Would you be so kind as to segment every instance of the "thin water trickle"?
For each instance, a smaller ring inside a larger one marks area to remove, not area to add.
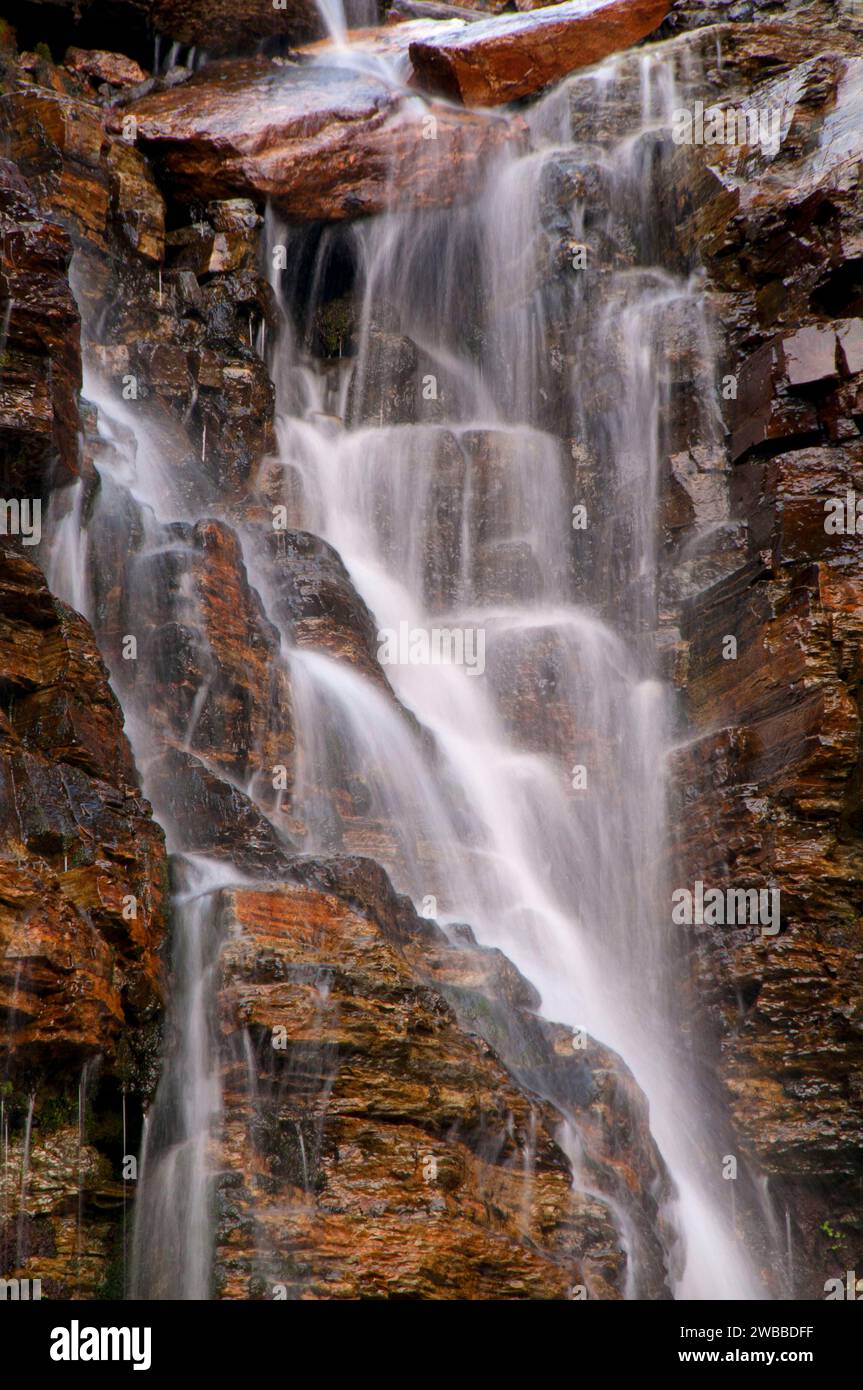
[[[5,1096],[0,1096],[0,1142],[3,1152],[3,1180],[2,1184],[3,1200],[3,1216],[4,1226],[6,1221],[9,1198],[8,1180],[9,1176],[9,1136],[8,1117],[6,1113],[6,1105]]]
[[[17,1264],[20,1266],[26,1257],[25,1241],[26,1219],[26,1207],[30,1164],[32,1127],[36,1095],[31,1093],[29,1097],[25,1125],[22,1153],[21,1176],[19,1198],[19,1211],[17,1231]]]
[[[127,1127],[126,1088],[124,1084],[121,1093],[122,1156],[123,1200],[122,1235],[122,1284],[124,1298],[127,1291],[127,1267],[128,1257],[127,1234]]]
[[[75,1264],[76,1278],[80,1287],[83,1250],[83,1230],[84,1196],[85,1187],[83,1162],[86,1137],[86,1118],[89,1081],[93,1063],[88,1060],[82,1067],[78,1088],[76,1178],[77,1191],[75,1248],[76,1254]]]
[[[144,1134],[132,1246],[131,1298],[140,1299],[205,1300],[211,1296],[213,1165],[209,1148],[217,1136],[221,1112],[221,1060],[216,1029],[215,998],[220,940],[213,909],[218,889],[235,880],[223,865],[195,856],[186,861],[186,884],[174,899],[175,925],[172,1004],[166,1024],[169,1037],[162,1074]]]

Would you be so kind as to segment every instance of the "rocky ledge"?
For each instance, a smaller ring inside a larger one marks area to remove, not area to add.
[[[588,66],[652,34],[669,12],[668,0],[569,0],[565,3],[529,9],[528,13],[485,20],[453,32],[449,25],[443,36],[418,39],[410,44],[410,58],[418,85],[473,106],[500,105],[532,94],[573,71]]]
[[[130,119],[143,148],[153,155],[176,196],[188,202],[239,195],[267,197],[290,218],[308,221],[337,220],[380,212],[388,208],[446,206],[467,194],[487,161],[520,134],[518,126],[402,95],[380,80],[341,68],[310,67],[279,60],[258,59],[212,64],[180,87],[143,97],[116,114],[111,125],[120,133]]]

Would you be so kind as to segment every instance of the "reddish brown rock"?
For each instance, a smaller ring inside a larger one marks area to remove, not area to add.
[[[213,64],[181,87],[148,96],[125,111],[136,119],[139,140],[161,166],[179,198],[199,200],[240,195],[270,199],[290,217],[302,220],[339,220],[382,211],[389,206],[445,207],[474,188],[479,167],[506,142],[521,137],[520,127],[439,106],[426,107],[400,95],[373,78],[340,69],[312,68],[261,59]]]
[[[149,711],[151,735],[173,748],[182,748],[204,761],[214,774],[245,786],[252,778],[261,781],[261,794],[274,802],[273,779],[275,767],[292,769],[294,741],[287,671],[280,654],[278,633],[265,615],[259,596],[249,584],[236,532],[219,520],[164,527],[162,547],[136,554],[143,540],[139,517],[124,497],[107,492],[92,526],[106,553],[116,556],[116,569],[95,583],[95,602],[101,616],[99,636],[121,689]],[[124,635],[136,637],[138,658],[123,660]]]
[[[270,589],[273,617],[296,645],[326,652],[337,659],[346,660],[391,692],[377,658],[377,628],[371,613],[355,589],[337,552],[324,541],[308,532],[288,531],[271,532],[266,542],[268,558],[266,576]]]
[[[179,43],[197,46],[215,55],[251,52],[266,38],[279,38],[300,41],[320,32],[322,27],[319,12],[313,0],[279,0],[278,6],[271,0],[215,0],[203,10],[185,0],[132,0],[144,12],[155,29]]]
[[[164,202],[142,153],[124,139],[106,137],[102,110],[85,96],[38,85],[18,86],[0,96],[0,125],[10,153],[29,182],[42,209],[67,230],[78,258],[78,298],[85,317],[100,311],[109,292],[112,276],[125,273],[132,252],[152,264],[160,262],[164,252]]]
[[[72,47],[65,54],[64,64],[75,71],[102,83],[117,87],[133,87],[145,81],[148,76],[137,62],[123,55],[99,50],[88,50]]]
[[[542,1024],[529,1012],[535,997],[500,953],[479,951],[468,932],[458,947],[394,895],[382,871],[364,860],[304,864],[298,882],[222,893],[221,1024],[230,1056],[245,1031],[249,1064],[227,1064],[216,1268],[217,1291],[223,1298],[620,1298],[628,1270],[613,1209],[626,1208],[638,1251],[636,1271],[644,1297],[666,1296],[657,1206],[667,1182],[648,1134],[644,1109],[619,1061],[592,1041],[585,1053],[575,1052],[569,1031]],[[565,1112],[581,1136],[593,1196],[580,1191],[554,1135]]]
[[[51,595],[33,560],[5,543],[0,548],[0,680],[4,694],[0,726],[0,1035],[4,1057],[2,1099],[10,1146],[0,1179],[0,1265],[4,1277],[41,1277],[44,1297],[95,1297],[108,1292],[107,1277],[125,1206],[135,1189],[121,1182],[122,1133],[121,1088],[125,1090],[129,1145],[136,1148],[142,1101],[155,1086],[162,993],[161,947],[166,926],[167,872],[163,836],[140,792],[121,716],[88,624]],[[31,1135],[26,1180],[22,1177],[27,1130]],[[88,1134],[91,1116],[97,1120],[94,1143]]]
[[[565,4],[543,7],[525,15],[502,16],[465,27],[461,34],[445,33],[441,39],[424,39],[411,44],[410,55],[419,85],[467,105],[488,106],[504,104],[537,91],[573,71],[596,62],[652,33],[669,12],[669,0],[570,0]]]
[[[32,190],[13,164],[0,160],[0,414],[0,473],[5,497],[42,497],[50,480],[76,475],[79,461],[77,396],[81,378],[78,313],[66,277],[72,247],[64,228],[40,214]]]
[[[27,1050],[75,1048],[80,1056],[114,1051],[124,1023],[153,1014],[161,993],[158,951],[164,926],[165,861],[161,834],[137,788],[135,769],[123,731],[122,717],[87,623],[51,596],[34,562],[7,546],[2,552],[3,617],[0,626],[0,671],[8,697],[2,721],[2,828],[6,851],[0,972],[10,1028],[9,1044],[17,1065]]]
[[[774,1211],[790,1212],[797,1296],[822,1297],[826,1278],[863,1260],[859,1218],[861,1132],[859,1079],[863,1058],[860,905],[863,888],[859,689],[863,640],[863,573],[859,535],[847,525],[849,495],[857,498],[863,460],[860,336],[860,61],[848,58],[845,36],[783,25],[760,25],[722,41],[730,89],[744,76],[749,103],[787,100],[787,130],[774,161],[735,149],[711,161],[709,178],[696,173],[702,154],[690,150],[679,224],[682,238],[698,242],[726,339],[725,371],[738,389],[725,403],[733,466],[727,481],[727,517],[736,530],[735,547],[714,556],[721,570],[689,596],[678,615],[682,641],[676,668],[693,736],[676,757],[675,883],[779,889],[782,930],[764,937],[755,926],[693,932],[684,946],[692,972],[687,1001],[693,1037],[710,1024],[704,1062],[727,1102],[738,1147],[767,1174]],[[780,76],[761,89],[750,62],[759,51]],[[682,521],[690,540],[712,526],[721,511]],[[843,528],[829,531],[824,521],[838,500]],[[736,659],[723,659],[723,643],[730,634],[737,641]]]
[[[164,269],[151,266],[146,256],[127,256],[124,262],[108,261],[110,278],[102,311],[86,321],[90,352],[105,378],[105,387],[119,396],[133,380],[136,401],[129,409],[166,455],[197,474],[202,484],[202,504],[216,493],[226,502],[244,495],[260,458],[273,449],[273,386],[259,348],[264,333],[275,326],[272,292],[258,270],[261,219],[247,199],[211,202],[200,220],[167,233]],[[111,151],[130,148],[118,141]]]

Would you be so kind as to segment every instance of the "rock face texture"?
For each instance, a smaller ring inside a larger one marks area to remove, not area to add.
[[[296,42],[315,34],[322,28],[319,13],[312,0],[281,0],[277,7],[271,0],[221,0],[204,14],[180,0],[134,0],[155,29],[179,43],[201,47],[213,54],[233,54],[255,50],[263,39],[284,39]]]
[[[855,22],[855,0],[673,0],[668,19],[662,29],[663,36],[691,29],[712,26],[732,21],[745,33],[743,26],[752,21],[761,22],[787,18],[797,23],[821,25],[828,23],[833,28]]]
[[[152,1093],[158,1071],[163,985],[161,951],[167,928],[167,866],[163,836],[142,793],[119,707],[89,624],[50,592],[34,555],[47,532],[51,492],[89,469],[81,444],[79,315],[67,274],[74,245],[107,251],[103,236],[111,186],[122,201],[123,174],[138,172],[135,159],[96,171],[98,119],[83,111],[80,127],[67,124],[72,108],[52,87],[23,119],[8,89],[0,100],[16,135],[5,143],[34,177],[6,159],[0,177],[0,318],[3,328],[0,392],[0,486],[4,499],[0,562],[0,1010],[0,1110],[5,1158],[0,1186],[0,1263],[5,1277],[41,1278],[44,1297],[116,1295],[123,1254],[119,1235],[135,1189],[122,1181],[124,1140],[136,1152],[143,1100]],[[21,68],[20,87],[33,85]]]
[[[667,1296],[656,1226],[657,1207],[665,1185],[637,1090],[617,1059],[593,1041],[577,1052],[569,1030],[541,1023],[531,1011],[536,995],[503,956],[470,944],[452,945],[433,923],[422,921],[369,860],[339,860],[303,866],[302,881],[222,894],[221,1027],[237,1058],[226,1074],[224,1140],[215,1277],[222,1298],[345,1298],[393,1296],[420,1298],[621,1298],[627,1268],[608,1201],[624,1203],[633,1223],[645,1298]],[[594,1197],[575,1192],[559,1132],[567,1115],[582,1137]]]
[[[140,792],[120,713],[88,624],[50,594],[37,564],[8,541],[0,552],[0,664],[3,696],[0,729],[0,1020],[3,1031],[3,1101],[5,1142],[13,1141],[0,1184],[0,1251],[8,1277],[42,1277],[45,1296],[94,1295],[107,1279],[120,1218],[131,1192],[122,1185],[120,1091],[127,1088],[139,1098],[151,1092],[156,1076],[163,985],[160,952],[166,926],[167,872],[163,836]],[[96,1096],[102,1118],[92,1141],[78,1126]],[[140,1099],[130,1103],[129,1124],[134,1133],[140,1123]]]
[[[769,939],[750,929],[704,932],[691,942],[692,1011],[708,1010],[719,1046],[706,1063],[728,1102],[740,1144],[759,1158],[777,1208],[794,1212],[807,1296],[823,1296],[823,1279],[861,1259],[860,1197],[861,915],[860,653],[863,576],[856,506],[863,458],[860,254],[863,222],[861,64],[854,41],[780,25],[716,33],[727,63],[724,83],[745,82],[752,104],[784,106],[782,144],[772,160],[757,149],[679,150],[682,238],[699,246],[725,333],[726,413],[731,465],[725,509],[712,516],[686,483],[688,516],[668,529],[670,565],[702,527],[701,558],[712,557],[714,581],[685,599],[680,611],[680,681],[693,741],[677,758],[679,881],[772,886],[781,890],[781,932]],[[752,89],[743,52],[762,54],[771,73]],[[736,660],[722,657],[727,635],[737,638]]]
[[[129,54],[140,62],[152,60],[154,35],[160,36],[163,58],[173,44],[200,49],[212,55],[254,53],[264,42],[299,43],[321,34],[324,25],[312,0],[217,0],[204,14],[181,0],[28,0],[22,5],[15,4],[9,20],[19,28],[19,45],[35,47],[36,42],[48,40],[56,59],[63,57],[64,47],[54,48],[58,41],[91,48],[99,44],[113,56]]]
[[[443,207],[464,196],[486,161],[519,132],[500,122],[404,99],[380,81],[338,68],[311,68],[264,60],[249,60],[212,66],[179,88],[149,96],[129,108],[143,146],[161,161],[177,195],[187,200],[239,196],[271,197],[285,214],[300,221],[339,220],[403,206]]]
[[[667,15],[669,6],[664,0],[568,0],[564,4],[540,7],[518,6],[531,12],[520,16],[503,16],[467,26],[461,33],[445,34],[442,39],[418,40],[410,45],[410,56],[419,85],[468,105],[500,105],[535,92],[575,70],[596,62],[652,33]]]
[[[81,377],[77,310],[66,276],[72,250],[65,228],[41,215],[31,189],[12,162],[4,160],[0,166],[0,299],[3,305],[3,370],[0,388],[0,445],[4,460],[4,484],[20,497],[40,497],[49,491],[53,481],[76,476],[78,469],[78,423],[77,398]]]
[[[9,156],[30,185],[33,196],[61,222],[76,254],[76,295],[86,309],[100,305],[113,276],[122,273],[132,253],[146,264],[157,265],[164,251],[164,203],[142,154],[126,141],[106,141],[103,115],[88,80],[69,69],[59,68],[39,58],[32,71],[21,62],[10,71],[0,99],[0,120]]]
[[[86,622],[50,595],[37,565],[7,544],[3,551],[4,759],[4,841],[18,852],[6,864],[4,966],[5,1004],[10,1014],[10,1048],[44,1052],[65,1046],[95,1051],[115,1047],[120,1029],[137,1013],[146,1017],[160,1000],[159,948],[163,924],[164,860],[160,833],[136,787],[135,771],[122,728],[122,717]],[[46,900],[48,921],[40,932],[39,898]],[[80,987],[68,989],[69,971],[81,974]]]

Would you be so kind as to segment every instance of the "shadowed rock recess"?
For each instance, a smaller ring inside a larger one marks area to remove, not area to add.
[[[39,1279],[45,1299],[813,1299],[863,1259],[863,18],[854,4],[592,0],[338,5],[15,0],[0,27],[0,1184],[0,1279]],[[777,923],[679,924],[671,894],[696,885],[779,892]],[[405,654],[419,634],[464,639],[461,659]]]

